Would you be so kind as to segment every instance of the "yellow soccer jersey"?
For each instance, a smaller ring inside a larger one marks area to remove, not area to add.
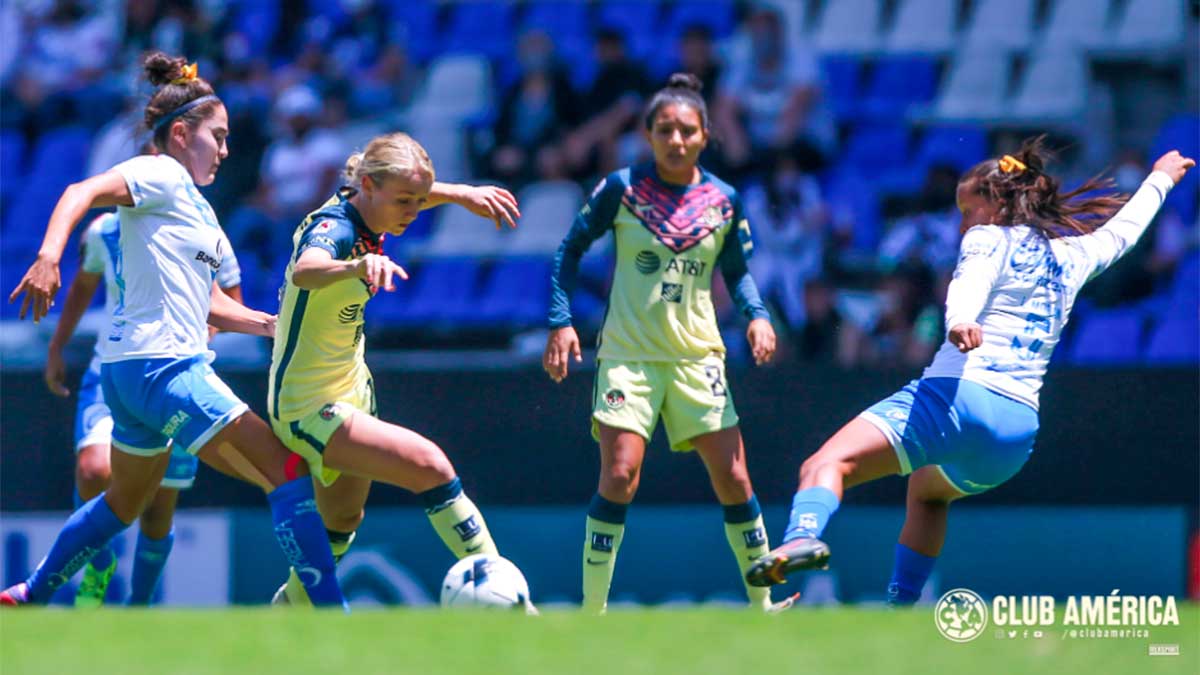
[[[712,273],[719,266],[739,310],[749,319],[768,317],[745,263],[752,249],[750,230],[735,190],[705,171],[694,185],[674,186],[658,179],[653,163],[618,170],[603,180],[581,211],[559,250],[554,269],[549,325],[554,328],[571,324],[569,296],[574,287],[580,258],[590,244],[612,228],[616,245],[616,266],[599,347],[598,358],[637,361],[672,361],[701,358],[725,351],[711,297]]]
[[[372,233],[344,194],[338,194],[306,218],[296,230],[293,239],[293,253],[287,269],[276,330],[269,381],[268,403],[270,415],[278,421],[296,420],[314,412],[326,404],[350,398],[370,375],[364,360],[364,307],[377,290],[362,279],[346,279],[315,290],[298,289],[291,280],[295,262],[305,250],[316,247],[327,251],[337,260],[351,260],[382,251],[383,235]]]

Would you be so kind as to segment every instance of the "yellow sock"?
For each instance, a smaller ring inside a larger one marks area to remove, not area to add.
[[[623,537],[624,525],[606,522],[596,519],[589,515],[586,521],[586,536],[583,555],[583,608],[589,612],[601,614],[605,612],[617,554]]]
[[[457,558],[483,553],[496,554],[498,550],[492,538],[482,515],[474,503],[464,494],[460,493],[458,497],[444,504],[436,511],[427,510],[427,516],[438,535]]]
[[[745,582],[744,574],[755,560],[770,551],[760,508],[756,498],[753,495],[748,503],[739,505],[725,506],[725,529],[727,540],[735,556],[751,607],[767,609],[771,606],[770,588],[753,587]]]

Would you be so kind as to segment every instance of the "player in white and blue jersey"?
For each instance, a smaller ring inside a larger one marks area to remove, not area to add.
[[[899,538],[887,599],[895,605],[916,602],[944,543],[949,503],[960,498],[981,493],[1004,483],[1020,470],[1032,452],[1038,426],[1038,396],[1047,367],[1081,286],[1113,264],[1138,241],[1174,186],[1196,162],[1173,151],[1159,159],[1139,189],[1127,202],[1110,194],[1095,194],[1112,184],[1095,178],[1074,191],[1059,193],[1059,181],[1043,171],[1047,155],[1040,137],[1026,141],[1016,154],[983,161],[967,172],[958,185],[957,200],[962,215],[960,256],[946,299],[947,340],[921,378],[860,414],[804,462],[783,544],[760,558],[747,573],[748,582],[764,586],[783,582],[786,573],[827,565],[831,550],[819,539],[846,488],[894,474],[909,475],[905,522]]]
[[[55,333],[50,343],[44,375],[47,386],[54,395],[65,397],[71,393],[64,384],[65,366],[62,352],[101,283],[105,285],[105,315],[111,318],[119,295],[113,263],[119,255],[119,221],[116,213],[106,213],[94,219],[81,236],[80,252],[81,266],[69,289]],[[180,489],[189,489],[194,483],[198,460],[177,446],[173,446],[166,472],[154,497],[139,518],[140,527],[130,584],[129,605],[146,605],[151,602],[174,541],[173,517]],[[101,388],[99,343],[79,386],[74,429],[76,508],[102,492],[108,484],[110,476],[110,445],[113,422]],[[106,544],[86,566],[74,600],[76,607],[94,607],[102,604],[117,565],[116,557]],[[229,296],[241,303],[240,268],[226,238],[226,254],[216,278],[218,286]]]
[[[146,106],[145,120],[160,155],[136,157],[66,189],[53,212],[38,257],[10,297],[10,302],[24,294],[20,318],[32,307],[35,322],[45,316],[59,287],[58,263],[71,231],[89,208],[117,206],[121,232],[113,272],[118,295],[109,332],[101,339],[101,384],[113,421],[110,483],[103,493],[76,510],[30,577],[0,593],[0,605],[41,604],[141,513],[166,471],[171,443],[223,471],[239,473],[267,491],[278,543],[300,577],[314,605],[346,606],[336,579],[333,559],[305,464],[294,462],[268,426],[218,378],[209,364],[208,326],[267,337],[274,335],[275,316],[243,307],[220,291],[215,281],[225,256],[225,240],[211,207],[197,188],[212,183],[222,160],[227,156],[228,114],[211,87],[184,59],[153,52],[143,63],[149,81],[158,88]]]

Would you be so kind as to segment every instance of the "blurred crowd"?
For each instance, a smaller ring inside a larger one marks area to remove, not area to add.
[[[785,337],[781,356],[859,366],[923,365],[943,339],[942,302],[957,253],[959,217],[955,203],[957,176],[974,162],[1013,146],[1024,131],[963,125],[935,128],[865,109],[847,110],[843,93],[848,59],[814,51],[791,31],[795,2],[437,2],[427,0],[11,0],[0,4],[0,113],[6,149],[3,182],[12,185],[29,165],[39,140],[64,128],[84,128],[90,141],[85,164],[57,185],[104,170],[137,152],[143,136],[137,131],[148,86],[139,80],[139,58],[154,48],[193,59],[229,107],[231,153],[208,194],[249,275],[262,275],[265,299],[281,275],[295,223],[336,189],[344,159],[375,131],[405,128],[428,146],[439,141],[419,134],[422,104],[436,103],[432,72],[447,53],[470,53],[488,66],[485,92],[452,92],[486,102],[459,121],[454,149],[462,167],[449,165],[440,174],[448,179],[495,182],[516,191],[571,182],[583,196],[606,171],[649,157],[639,131],[642,105],[673,71],[699,75],[710,111],[712,141],[701,162],[740,189],[757,241],[752,271]],[[1083,305],[1099,310],[1162,300],[1182,263],[1196,258],[1198,231],[1195,198],[1163,212],[1146,243],[1090,289]],[[1081,153],[1068,152],[1061,170],[1077,177],[1087,170],[1109,169],[1121,190],[1133,191],[1148,168],[1149,150],[1100,139],[1117,152],[1107,167],[1089,166]],[[856,83],[878,81],[873,92],[897,88],[881,70],[932,74],[931,97],[945,62],[937,58],[900,61],[869,57],[852,59]],[[439,222],[423,215],[397,254],[419,256],[421,240],[433,239]],[[14,195],[4,190],[6,259],[16,258],[14,228],[39,229],[43,223],[12,222]],[[731,351],[742,349],[738,323],[725,306]],[[601,302],[607,271],[596,265],[590,283]],[[599,301],[582,317],[594,329],[603,312]],[[570,221],[537,224],[565,234]],[[1076,146],[1090,144],[1085,131],[1068,137]]]

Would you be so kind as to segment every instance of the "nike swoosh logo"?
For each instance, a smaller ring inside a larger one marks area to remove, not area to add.
[[[607,563],[609,561],[593,561],[589,558],[587,558],[586,563],[590,565],[603,565]]]
[[[468,547],[465,549],[467,553],[473,553],[478,551],[482,549],[483,544],[479,544],[479,545],[472,547]]]

